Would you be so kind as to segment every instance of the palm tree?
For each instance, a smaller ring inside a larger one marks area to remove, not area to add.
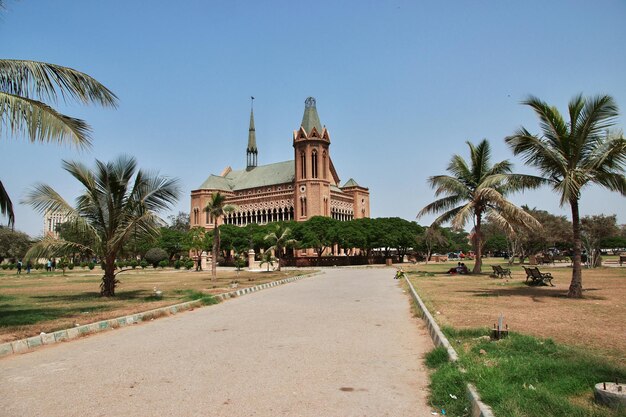
[[[522,155],[526,164],[537,168],[548,185],[560,196],[560,206],[567,204],[571,206],[573,239],[573,268],[568,297],[575,298],[582,298],[581,235],[579,205],[582,189],[591,182],[626,196],[626,180],[624,176],[624,166],[626,162],[626,142],[622,136],[610,138],[606,130],[613,126],[618,115],[618,108],[612,97],[606,95],[586,98],[579,94],[570,101],[568,106],[569,118],[567,122],[557,109],[535,97],[531,96],[521,103],[532,108],[540,120],[541,136],[532,135],[529,131],[522,127],[505,139],[516,155]]]
[[[278,271],[282,270],[281,269],[281,261],[283,252],[285,248],[293,245],[296,243],[296,239],[290,239],[291,233],[291,229],[281,224],[277,224],[275,230],[267,234],[264,238],[266,241],[270,241],[273,245],[267,250],[269,251],[274,250],[276,254],[277,258],[278,266]]]
[[[212,271],[211,269],[213,280],[216,276],[217,256],[219,251],[220,239],[219,234],[218,221],[222,216],[235,210],[235,206],[226,203],[226,197],[220,193],[217,192],[212,194],[209,201],[204,209],[205,212],[208,212],[213,221],[213,236],[212,259]]]
[[[267,264],[267,272],[269,272],[269,269],[277,259],[271,255],[271,250],[267,249],[261,256],[261,261],[259,265],[260,266],[264,265],[262,264]]]
[[[503,230],[513,232],[516,227],[539,228],[540,226],[534,218],[523,210],[506,200],[506,194],[525,188],[536,187],[541,179],[530,176],[511,173],[512,165],[506,160],[490,165],[491,152],[489,142],[485,139],[476,146],[468,141],[471,160],[469,165],[460,155],[454,155],[446,169],[451,175],[432,176],[428,180],[432,188],[436,189],[435,196],[446,196],[425,206],[418,214],[418,218],[424,215],[442,213],[432,224],[439,225],[450,221],[454,228],[461,228],[473,219],[473,244],[476,257],[473,273],[480,273],[482,264],[482,241],[481,226],[483,218],[497,225]]]
[[[88,148],[90,144],[90,128],[85,121],[61,114],[51,107],[46,102],[56,103],[59,96],[66,102],[75,101],[84,104],[94,103],[107,107],[117,107],[117,96],[90,76],[70,68],[42,62],[19,60],[0,59],[0,136],[16,135],[26,137],[30,142],[37,143],[55,142],[61,144],[69,143],[79,148]],[[13,206],[4,186],[0,181],[0,213],[8,217],[9,225],[13,225],[15,220]]]
[[[95,169],[91,170],[79,162],[63,161],[63,168],[84,186],[84,191],[76,200],[76,208],[72,207],[50,186],[43,184],[35,185],[28,194],[24,202],[43,213],[47,210],[58,210],[67,214],[68,222],[91,237],[95,243],[93,247],[87,249],[79,243],[61,239],[45,238],[31,248],[26,257],[33,258],[58,255],[71,250],[88,250],[99,258],[104,264],[104,274],[101,285],[101,296],[114,297],[116,284],[115,261],[124,244],[137,236],[156,236],[165,222],[156,215],[157,212],[171,208],[179,196],[178,180],[149,174],[137,168],[136,160],[132,157],[122,156],[107,164],[97,160]]]

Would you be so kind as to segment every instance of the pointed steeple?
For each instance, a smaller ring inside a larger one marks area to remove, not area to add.
[[[322,126],[316,109],[316,100],[312,97],[308,97],[305,101],[305,109],[301,125],[308,135],[315,126],[317,132],[321,134],[322,130]]]
[[[247,152],[247,168],[257,167],[257,159],[258,151],[256,143],[255,128],[254,122],[253,107],[253,103],[254,97],[251,97],[252,102],[251,107],[250,119],[248,141]]]

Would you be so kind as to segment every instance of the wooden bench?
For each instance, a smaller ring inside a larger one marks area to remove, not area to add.
[[[625,262],[626,264],[626,254],[620,254],[619,257],[619,265],[622,266]]]
[[[535,286],[546,286],[548,285],[553,286],[552,281],[553,277],[552,277],[551,273],[542,273],[537,267],[531,268],[524,267],[526,274],[526,282],[528,282],[528,285]],[[530,282],[527,281],[530,279]]]
[[[503,268],[499,265],[492,265],[492,268],[495,276],[499,278],[504,278],[505,275],[511,278],[511,270],[507,268]]]

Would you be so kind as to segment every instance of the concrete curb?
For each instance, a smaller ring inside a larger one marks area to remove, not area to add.
[[[405,280],[409,287],[412,297],[422,314],[422,317],[426,324],[432,339],[435,345],[445,347],[448,353],[449,359],[453,362],[457,362],[459,356],[439,327],[421,299],[407,276],[405,274]],[[472,408],[471,413],[471,417],[495,417],[491,408],[482,402],[476,388],[471,384],[467,384],[467,390],[466,394],[471,403]]]
[[[104,331],[152,320],[160,317],[174,314],[203,306],[201,300],[194,300],[130,315],[101,321],[72,328],[56,331],[52,333],[41,333],[40,335],[0,344],[0,358],[14,354],[31,351],[42,346],[69,340]],[[313,273],[305,274],[255,286],[213,296],[221,301],[241,296],[262,290],[285,284],[325,273],[321,271]]]

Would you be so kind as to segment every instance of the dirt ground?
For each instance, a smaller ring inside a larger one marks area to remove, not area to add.
[[[458,328],[492,327],[502,313],[505,322],[512,331],[548,338],[564,344],[586,348],[611,358],[619,365],[626,366],[626,267],[587,269],[583,270],[584,299],[568,299],[566,296],[571,278],[571,267],[541,267],[542,271],[551,272],[554,278],[555,287],[529,287],[523,284],[526,276],[520,267],[513,268],[512,279],[497,279],[487,276],[458,275],[452,276],[441,273],[454,263],[423,266],[417,265],[407,269],[435,272],[435,276],[409,275],[412,282],[440,325],[448,325]],[[491,270],[490,263],[499,264],[487,261],[482,271]]]
[[[309,272],[304,270],[290,270],[279,272],[255,272],[227,270],[218,270],[217,280],[211,280],[210,270],[201,272],[167,269],[163,270],[149,268],[126,271],[118,275],[120,282],[116,290],[116,297],[108,299],[99,296],[99,285],[103,271],[76,269],[72,271],[50,273],[35,271],[28,275],[24,273],[18,276],[14,271],[0,271],[0,343],[37,335],[42,332],[48,333],[57,330],[145,311],[182,302],[186,295],[180,291],[193,290],[208,294],[216,294],[232,291],[231,282],[238,281],[238,289],[262,284]],[[153,295],[155,287],[163,293],[162,299],[156,299]]]

